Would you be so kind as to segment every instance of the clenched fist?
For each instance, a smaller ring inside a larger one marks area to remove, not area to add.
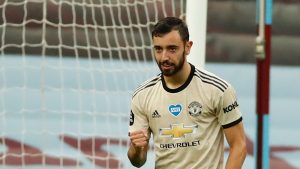
[[[132,145],[136,150],[148,148],[149,142],[149,138],[148,134],[146,130],[138,130],[140,131],[135,131],[130,133],[129,135],[131,142]]]

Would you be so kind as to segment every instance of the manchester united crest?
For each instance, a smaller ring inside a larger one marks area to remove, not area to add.
[[[199,102],[193,101],[193,102],[189,104],[188,109],[190,115],[195,117],[200,115],[202,111],[202,106]]]

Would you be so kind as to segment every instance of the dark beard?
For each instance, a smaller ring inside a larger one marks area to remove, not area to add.
[[[184,53],[185,55],[185,51],[183,51],[182,57],[181,61],[180,59],[178,65],[172,64],[174,63],[169,63],[168,61],[160,62],[158,64],[159,68],[164,76],[170,76],[174,75],[179,71],[181,70],[184,64],[185,57]],[[175,67],[174,68],[174,69],[167,70],[163,70],[161,66],[164,64],[168,64]]]

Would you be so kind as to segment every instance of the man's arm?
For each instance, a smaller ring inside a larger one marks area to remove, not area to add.
[[[246,143],[246,138],[244,130],[243,124],[241,121],[240,123],[231,127],[224,129],[225,136],[229,145],[229,155],[226,164],[226,169],[241,169],[247,154]]]
[[[130,137],[131,143],[128,152],[128,157],[131,162],[133,166],[138,167],[138,168],[144,165],[146,161],[147,157],[147,153],[148,149],[149,139],[148,135],[146,131],[136,131],[130,133]]]

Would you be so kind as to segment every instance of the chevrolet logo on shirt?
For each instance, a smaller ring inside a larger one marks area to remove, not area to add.
[[[160,131],[159,130],[161,136],[166,137],[170,137],[176,139],[182,138],[189,134],[194,133],[195,129],[198,128],[198,125],[185,126],[182,122],[181,124],[171,124],[171,127],[169,128],[161,128]]]

